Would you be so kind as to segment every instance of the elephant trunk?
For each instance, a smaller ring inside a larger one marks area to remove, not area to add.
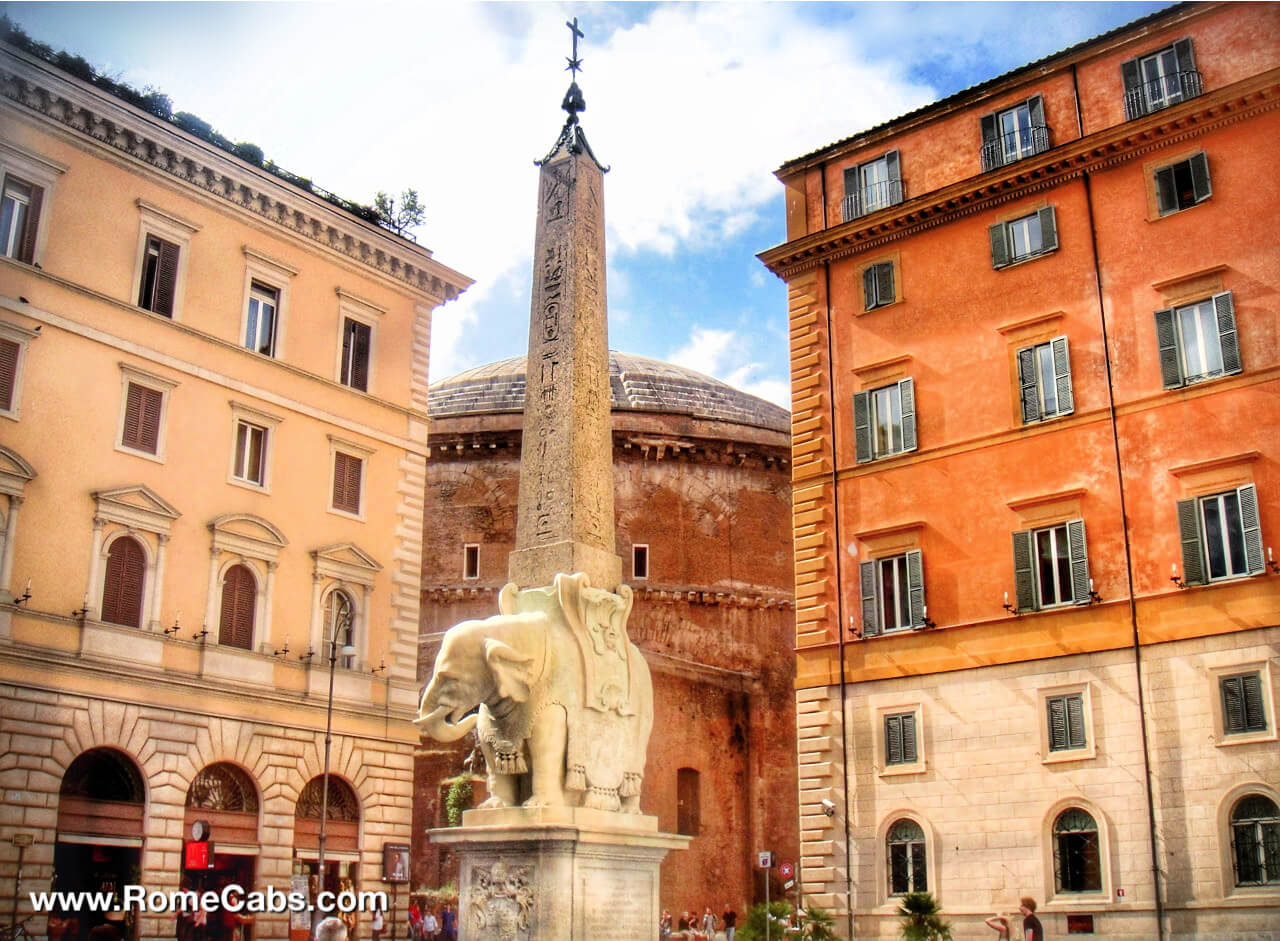
[[[414,723],[421,726],[427,735],[438,741],[446,743],[457,741],[470,732],[476,724],[478,716],[474,713],[465,717],[456,723],[451,723],[447,717],[451,710],[449,706],[440,706],[428,714],[419,716]]]

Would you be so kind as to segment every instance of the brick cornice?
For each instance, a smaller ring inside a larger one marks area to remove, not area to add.
[[[116,159],[137,163],[256,216],[311,243],[319,245],[439,303],[455,298],[472,284],[473,280],[433,260],[428,249],[401,240],[261,171],[170,124],[109,95],[13,47],[0,43],[0,103],[42,118],[63,134],[82,144],[104,149]]]
[[[1280,69],[1275,69],[1149,115],[1055,147],[1041,155],[935,190],[873,214],[816,232],[759,253],[757,257],[775,274],[786,280],[827,263],[864,252],[965,216],[1042,191],[1091,172],[1111,168],[1167,146],[1270,111],[1280,105]]]
[[[636,600],[665,604],[686,604],[694,606],[710,606],[739,607],[751,609],[794,609],[795,603],[789,592],[779,589],[752,592],[730,591],[711,587],[685,586],[651,587],[631,584]],[[500,588],[493,586],[470,586],[441,585],[424,587],[421,599],[437,604],[449,604],[491,599],[495,602]]]

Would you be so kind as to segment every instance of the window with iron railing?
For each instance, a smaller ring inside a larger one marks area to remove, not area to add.
[[[844,186],[845,194],[842,204],[842,220],[846,222],[899,203],[903,202],[903,187],[900,170],[899,152],[895,150],[871,161],[844,170]]]
[[[1045,121],[1044,105],[1042,96],[1036,95],[1010,108],[981,117],[982,144],[981,155],[982,170],[985,172],[1046,151],[1050,148],[1049,130]]]
[[[1202,94],[1203,86],[1200,72],[1196,69],[1191,39],[1187,38],[1178,41],[1167,47],[1124,62],[1121,67],[1124,86],[1126,119],[1132,119],[1146,115]]]

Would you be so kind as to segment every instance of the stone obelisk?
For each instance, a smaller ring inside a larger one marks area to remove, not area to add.
[[[621,579],[621,561],[615,551],[609,370],[607,339],[604,209],[602,190],[604,168],[594,159],[577,115],[586,106],[575,80],[566,94],[563,106],[570,115],[553,149],[541,163],[520,473],[516,547],[509,559],[509,579],[521,587],[549,585],[557,573],[586,573],[591,585],[614,592]],[[577,68],[575,28],[573,68]]]
[[[670,850],[687,847],[689,837],[659,833],[656,817],[641,813],[641,797],[653,711],[652,685],[645,656],[626,636],[633,592],[621,582],[621,562],[615,550],[610,389],[607,344],[603,167],[593,155],[577,119],[586,104],[576,81],[578,28],[573,19],[572,81],[562,106],[570,115],[540,171],[516,540],[497,616],[458,624],[446,632],[418,713],[424,733],[447,742],[474,732],[487,766],[488,800],[463,814],[462,826],[430,831],[432,841],[454,845],[459,860],[459,941],[653,941],[659,929],[659,864]]]

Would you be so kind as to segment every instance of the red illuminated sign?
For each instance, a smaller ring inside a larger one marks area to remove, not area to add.
[[[184,846],[184,867],[188,869],[209,869],[213,855],[211,844],[206,841],[189,841]]]

